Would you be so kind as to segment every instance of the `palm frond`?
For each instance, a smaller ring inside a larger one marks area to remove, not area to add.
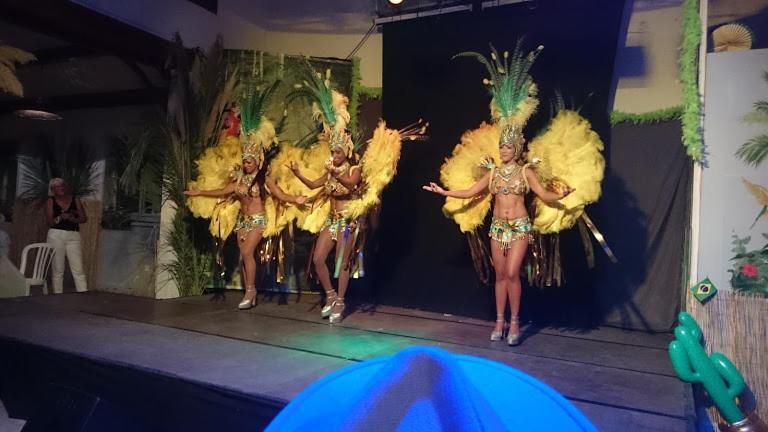
[[[44,158],[34,158],[26,156],[19,157],[19,164],[22,176],[21,192],[20,197],[26,201],[38,204],[44,203],[48,197],[50,179],[58,177],[64,180],[71,194],[78,197],[90,195],[95,191],[96,175],[96,167],[92,157],[86,152],[84,146],[72,143],[62,147],[68,150],[50,154]]]
[[[123,169],[119,179],[120,186],[128,193],[133,194],[151,184],[159,185],[161,183],[164,169],[168,142],[170,138],[166,120],[161,113],[155,113],[143,121],[141,126],[126,134],[121,138],[124,154],[122,162]]]
[[[235,98],[236,90],[239,84],[239,78],[238,69],[236,66],[230,73],[229,77],[225,80],[221,88],[214,100],[208,118],[205,128],[203,130],[203,136],[209,138],[205,146],[210,146],[214,145],[218,137],[216,132],[220,130],[225,110],[230,101]],[[219,61],[221,62],[225,61],[223,55]]]
[[[760,112],[758,113],[768,114],[768,101],[764,100],[763,101],[759,101],[754,104],[755,111]]]
[[[768,155],[768,134],[761,134],[751,139],[745,143],[736,151],[735,155],[745,163],[745,164],[756,167],[762,163]]]
[[[20,176],[22,180],[20,187],[20,198],[28,202],[33,202],[39,204],[44,203],[48,196],[48,182],[52,177],[46,165],[42,159],[34,158],[27,156],[19,156],[18,160],[19,164]]]
[[[768,113],[764,113],[755,111],[753,111],[744,116],[743,120],[747,123],[752,124],[763,124],[768,125]]]
[[[321,125],[317,125],[314,129],[311,130],[305,135],[297,141],[293,143],[293,146],[300,148],[307,149],[313,146],[318,140],[318,135],[322,129]]]

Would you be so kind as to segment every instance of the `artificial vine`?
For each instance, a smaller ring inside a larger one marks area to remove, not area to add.
[[[703,157],[703,145],[700,127],[701,102],[698,85],[698,57],[702,34],[699,12],[699,0],[683,0],[683,39],[679,64],[680,78],[683,84],[682,129],[682,140],[688,155],[697,161],[701,161]]]

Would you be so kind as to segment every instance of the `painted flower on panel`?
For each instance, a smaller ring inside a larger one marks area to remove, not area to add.
[[[731,286],[738,291],[760,294],[768,298],[768,244],[759,249],[751,250],[746,250],[751,238],[749,236],[741,238],[734,233],[732,242],[734,255],[731,259],[733,266],[729,272],[732,274],[731,279]],[[768,234],[763,234],[763,237],[768,241]]]

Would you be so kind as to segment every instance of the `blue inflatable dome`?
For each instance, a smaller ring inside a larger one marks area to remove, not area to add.
[[[413,346],[392,356],[374,359],[343,368],[315,382],[296,397],[285,407],[267,428],[270,432],[301,431],[464,431],[596,431],[595,427],[569,402],[556,391],[539,380],[506,365],[476,357],[452,354],[442,349]]]

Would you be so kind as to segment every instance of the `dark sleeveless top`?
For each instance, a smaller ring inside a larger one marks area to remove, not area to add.
[[[61,219],[58,223],[53,225],[51,228],[56,229],[70,231],[79,231],[79,223],[69,220],[65,220]],[[62,208],[56,201],[54,198],[50,198],[53,202],[53,215],[54,219],[60,215],[65,212]],[[66,212],[73,216],[78,217],[77,207],[75,202],[76,198],[74,196]]]

